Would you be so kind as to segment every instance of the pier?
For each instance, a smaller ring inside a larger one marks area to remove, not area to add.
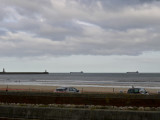
[[[3,69],[2,73],[1,71],[0,74],[49,74],[49,71],[48,73],[46,69],[45,72],[6,72],[4,68]]]

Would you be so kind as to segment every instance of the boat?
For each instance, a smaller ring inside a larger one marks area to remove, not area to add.
[[[135,72],[125,72],[128,74],[138,74],[140,72],[137,71]]]

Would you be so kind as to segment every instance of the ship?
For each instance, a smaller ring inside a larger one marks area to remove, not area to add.
[[[85,72],[81,71],[79,72],[70,72],[70,74],[83,74]]]
[[[135,72],[125,72],[128,74],[138,74],[140,72],[137,71]]]

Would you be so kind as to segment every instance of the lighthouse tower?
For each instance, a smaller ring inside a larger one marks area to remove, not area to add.
[[[3,73],[5,73],[5,69],[3,67]]]

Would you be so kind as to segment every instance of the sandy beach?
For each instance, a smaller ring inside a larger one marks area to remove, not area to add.
[[[60,86],[47,86],[31,85],[0,85],[0,90],[4,90],[5,92],[6,88],[9,92],[9,90],[12,91],[29,91],[33,92],[31,91],[47,92],[52,92],[58,87]],[[104,93],[121,93],[119,92],[127,93],[128,88],[122,88],[118,87],[114,88],[110,87],[74,87],[77,88],[79,90],[80,90],[81,93],[89,92]],[[156,93],[160,90],[156,89],[145,89],[150,93]]]

